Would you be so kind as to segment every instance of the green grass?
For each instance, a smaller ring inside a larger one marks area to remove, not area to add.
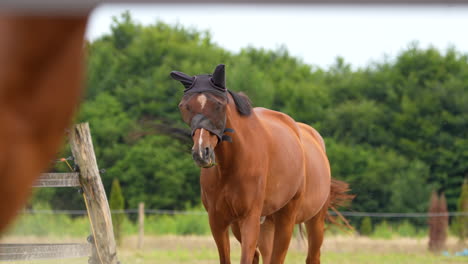
[[[119,259],[125,264],[166,263],[172,264],[187,263],[218,263],[218,253],[210,234],[206,215],[193,215],[159,216],[154,215],[145,218],[145,248],[141,250],[135,250],[136,241],[137,225],[128,219],[124,220],[123,229],[125,237],[123,245],[119,250]],[[408,221],[393,225],[383,222],[375,226],[372,234],[368,237],[358,237],[347,235],[338,228],[332,227],[328,229],[322,257],[322,263],[357,264],[375,263],[382,264],[423,264],[440,263],[455,264],[468,263],[468,257],[445,257],[428,253],[427,248],[427,230],[414,228]],[[85,242],[86,237],[90,233],[88,220],[85,216],[72,218],[64,215],[39,215],[23,215],[4,238],[6,242],[15,243]],[[305,250],[294,238],[286,260],[287,264],[305,263]],[[63,263],[70,264],[87,263],[87,258],[76,259],[17,262],[8,262],[22,264],[30,263],[45,264],[54,264]],[[240,258],[240,249],[238,243],[232,238],[231,258],[232,263],[238,263]],[[453,237],[448,243],[448,248],[453,252],[460,249]]]
[[[430,264],[434,263],[455,264],[467,263],[467,257],[445,257],[427,252],[426,242],[417,240],[399,239],[393,240],[347,237],[328,237],[326,241],[321,259],[324,264],[408,264]],[[189,263],[196,264],[200,263],[215,264],[219,262],[217,250],[211,237],[207,236],[146,236],[143,250],[135,250],[136,236],[124,237],[123,246],[118,249],[118,256],[123,264],[149,264],[156,263],[179,264]],[[285,264],[305,263],[306,254],[305,249],[300,247],[298,241],[292,241]],[[87,258],[80,259],[10,262],[20,264],[56,264],[63,263],[70,264],[87,263]],[[239,263],[240,257],[240,249],[239,244],[231,238],[231,257],[232,263]],[[35,241],[28,242],[46,243],[49,238],[37,237]],[[456,250],[453,239],[449,244],[452,250]],[[22,237],[10,237],[17,242]],[[401,248],[394,246],[404,244]]]
[[[448,257],[436,256],[429,254],[425,255],[407,254],[399,254],[389,253],[383,254],[361,253],[334,253],[328,252],[324,254],[322,261],[324,263],[354,264],[356,263],[363,264],[415,264],[450,263],[467,263],[466,258],[459,257],[455,258]],[[290,263],[303,263],[299,261],[297,262],[287,262]]]

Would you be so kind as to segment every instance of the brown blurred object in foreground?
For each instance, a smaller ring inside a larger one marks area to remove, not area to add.
[[[429,212],[431,214],[437,214],[434,216],[429,216],[428,225],[429,223],[429,250],[433,252],[439,252],[445,248],[445,243],[447,239],[448,222],[449,218],[448,213],[446,199],[443,192],[440,196],[433,190],[431,197]]]
[[[72,117],[77,105],[82,85],[83,65],[83,48],[84,34],[88,15],[62,16],[35,16],[0,13],[0,155],[0,232],[4,230],[7,225],[21,208],[26,201],[30,192],[30,187],[35,180],[46,167],[57,151],[63,139],[65,129],[70,125]]]

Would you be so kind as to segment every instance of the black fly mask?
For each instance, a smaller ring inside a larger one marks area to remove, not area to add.
[[[191,126],[191,136],[193,136],[196,130],[202,128],[209,131],[218,137],[219,141],[227,141],[232,142],[232,138],[224,134],[226,132],[234,132],[234,130],[225,127],[226,119],[225,107],[228,100],[228,92],[225,86],[225,69],[223,64],[219,64],[212,74],[190,76],[181,72],[175,71],[171,72],[171,77],[176,80],[180,81],[185,86],[184,94],[184,98],[189,98],[196,94],[206,94],[205,99],[210,102],[211,109],[202,109],[199,111],[193,111],[190,106],[183,103],[179,104],[184,122]],[[218,100],[224,100],[224,106],[222,102]]]

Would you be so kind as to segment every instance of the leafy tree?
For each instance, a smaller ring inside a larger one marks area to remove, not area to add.
[[[148,208],[169,209],[185,209],[185,205],[188,203],[192,205],[198,204],[200,200],[199,196],[198,171],[189,154],[191,149],[166,136],[151,136],[140,140],[129,148],[122,159],[118,161],[109,171],[109,175],[118,175],[122,183],[126,187],[123,191],[130,208],[137,208],[139,202],[145,202]]]
[[[162,125],[180,129],[187,128],[181,120],[177,105],[182,95],[182,86],[169,77],[169,71],[177,70],[192,74],[210,73],[216,64],[226,63],[227,87],[235,91],[244,91],[256,105],[287,113],[295,119],[314,126],[325,139],[333,177],[349,182],[356,196],[351,210],[378,212],[426,212],[429,206],[427,199],[431,188],[446,193],[449,211],[455,210],[461,193],[460,187],[468,170],[468,92],[468,56],[452,48],[444,51],[433,48],[422,49],[414,42],[393,59],[375,62],[364,68],[355,69],[342,58],[337,58],[336,63],[325,69],[306,64],[294,57],[283,47],[273,50],[246,47],[238,53],[231,53],[212,42],[209,32],[159,22],[146,26],[136,23],[128,12],[114,20],[110,33],[87,44],[87,93],[76,121],[90,122],[98,163],[107,172],[102,175],[106,190],[110,190],[113,178],[118,178],[125,187],[122,191],[127,199],[126,206],[134,209],[141,200],[150,208],[182,209],[200,204],[199,171],[190,158],[190,146],[177,135],[165,133],[143,133],[147,127],[142,125],[141,120],[152,120],[154,127]],[[42,197],[52,198],[54,208],[67,209],[71,205],[60,203],[70,196],[61,190],[54,190]],[[83,202],[77,199],[73,203],[76,209]],[[146,136],[133,137],[140,133]]]

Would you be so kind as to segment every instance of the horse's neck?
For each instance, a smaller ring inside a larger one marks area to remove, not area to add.
[[[221,169],[227,169],[233,166],[235,166],[240,156],[244,155],[245,152],[248,151],[247,147],[249,143],[249,138],[246,137],[246,131],[249,127],[249,123],[255,122],[255,113],[252,113],[249,117],[242,116],[238,113],[236,107],[232,101],[228,106],[226,113],[226,128],[230,128],[234,130],[234,133],[226,133],[232,138],[232,142],[225,141],[218,145],[215,150],[216,158],[218,164]]]

